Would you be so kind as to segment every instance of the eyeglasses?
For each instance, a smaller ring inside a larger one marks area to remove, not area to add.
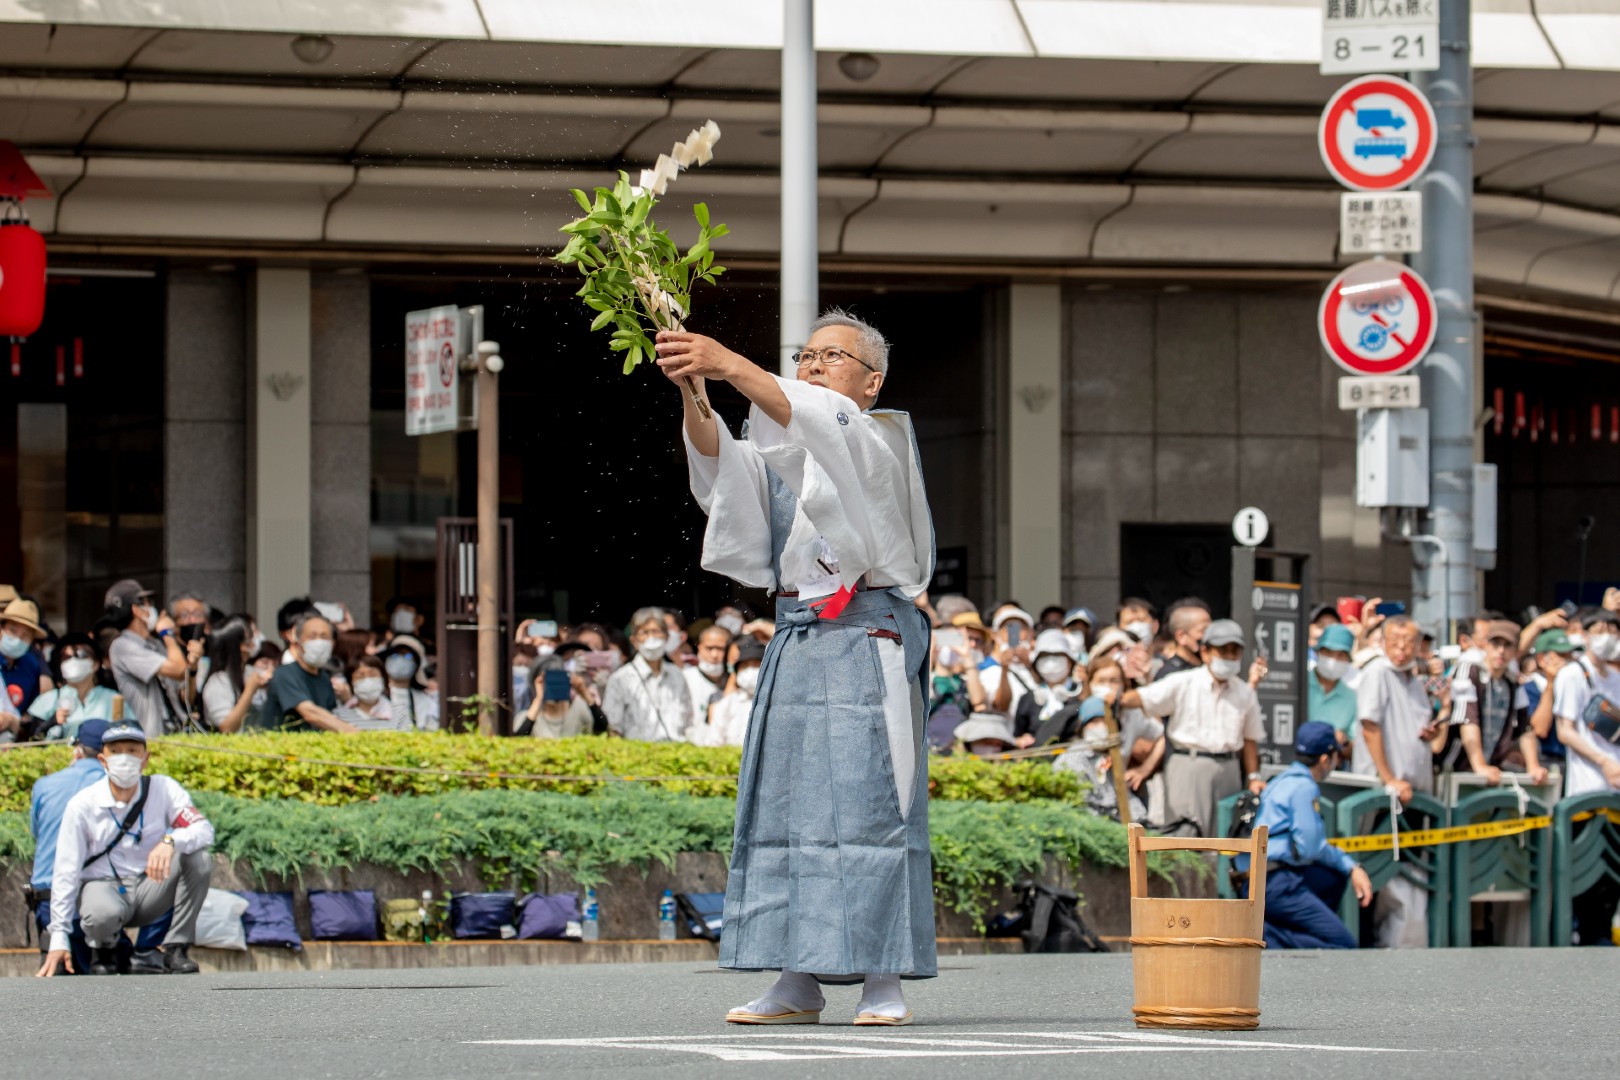
[[[847,360],[853,360],[872,371],[878,370],[855,355],[836,347],[829,347],[821,350],[799,350],[791,356],[798,367],[803,367],[819,360],[823,365],[831,367],[841,365]]]

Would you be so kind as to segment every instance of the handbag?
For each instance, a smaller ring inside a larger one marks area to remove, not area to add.
[[[311,935],[318,940],[377,941],[377,907],[374,892],[368,890],[350,891],[309,890]]]
[[[278,892],[259,892],[244,890],[238,893],[249,905],[241,916],[247,945],[281,946],[297,951],[302,951],[302,941],[298,933],[294,917],[293,895],[290,891]]]
[[[517,938],[525,940],[577,938],[581,936],[581,915],[578,895],[574,893],[546,894],[535,892],[527,895],[518,902]]]
[[[453,895],[450,901],[450,920],[452,936],[458,939],[507,938],[517,936],[514,924],[516,896],[512,891],[485,893],[463,893]]]
[[[1583,710],[1581,719],[1597,737],[1611,745],[1620,744],[1620,708],[1604,696],[1594,692]]]
[[[675,897],[678,909],[685,920],[691,936],[718,942],[722,935],[725,893],[721,892],[704,893],[677,893]]]
[[[1109,948],[1086,924],[1078,909],[1077,893],[1038,882],[1027,880],[1019,884],[1021,903],[1020,933],[1026,953],[1055,953],[1110,952]]]

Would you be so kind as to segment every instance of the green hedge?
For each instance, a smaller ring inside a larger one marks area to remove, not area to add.
[[[311,734],[184,736],[153,743],[150,771],[172,776],[194,793],[217,792],[253,798],[288,799],[334,806],[392,795],[431,795],[464,790],[552,791],[580,795],[635,786],[701,796],[735,797],[739,748],[701,748],[682,743],[644,743],[590,736],[560,740],[498,739],[440,733],[372,733],[345,735]],[[958,757],[930,761],[930,789],[933,800],[1029,801],[1033,799],[1077,801],[1083,786],[1073,773],[1053,769],[1047,759],[1003,764]],[[26,810],[33,781],[68,764],[68,748],[24,748],[0,752],[0,811]],[[333,761],[442,770],[414,773],[387,772],[338,767],[315,762]],[[603,778],[565,781],[489,777],[489,772]],[[719,779],[624,783],[624,776],[699,776]],[[195,748],[212,747],[271,755],[254,757]]]
[[[491,887],[503,887],[514,878],[523,886],[533,885],[538,869],[555,866],[587,885],[601,881],[609,866],[672,864],[677,852],[730,852],[735,801],[624,789],[585,798],[550,792],[482,791],[415,797],[390,797],[334,808],[293,800],[255,800],[208,793],[197,800],[216,826],[216,849],[255,874],[294,877],[305,869],[342,868],[364,863],[401,870],[442,871],[471,864]],[[954,910],[982,916],[991,895],[1003,885],[1040,872],[1047,856],[1056,856],[1077,869],[1126,866],[1125,829],[1080,807],[1055,802],[989,803],[963,801],[934,803],[929,812],[937,893]],[[0,860],[15,861],[33,856],[25,814],[0,813]],[[1161,877],[1189,866],[1207,875],[1205,864],[1190,852],[1151,854],[1149,868]]]

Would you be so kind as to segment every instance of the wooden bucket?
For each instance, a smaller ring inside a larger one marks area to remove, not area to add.
[[[1140,823],[1129,828],[1129,867],[1132,915],[1132,955],[1135,990],[1134,1022],[1140,1028],[1208,1029],[1253,1029],[1258,1026],[1260,967],[1263,933],[1267,828],[1258,826],[1249,840],[1147,836]],[[1181,899],[1148,897],[1146,853],[1157,850],[1237,851],[1251,854],[1251,899]]]

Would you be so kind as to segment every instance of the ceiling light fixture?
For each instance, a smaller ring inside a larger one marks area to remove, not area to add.
[[[304,34],[296,37],[291,41],[291,48],[296,57],[301,61],[308,64],[320,64],[327,60],[335,50],[335,42],[329,36]]]
[[[842,55],[838,61],[838,65],[843,74],[852,81],[863,82],[872,78],[880,70],[881,62],[875,55],[863,52],[855,52]]]

